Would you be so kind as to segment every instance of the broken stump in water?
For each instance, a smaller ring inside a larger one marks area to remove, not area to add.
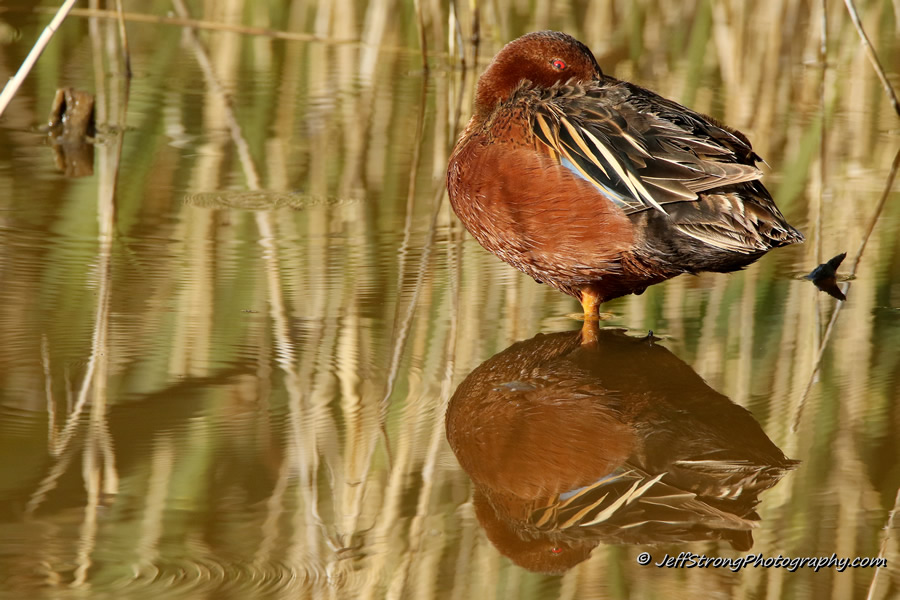
[[[93,175],[94,149],[92,138],[95,132],[94,94],[69,88],[59,88],[56,93],[49,117],[49,135],[55,155],[57,167],[69,177],[78,177]]]

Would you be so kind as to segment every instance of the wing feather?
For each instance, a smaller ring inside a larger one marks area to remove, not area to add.
[[[743,136],[721,127],[711,120],[647,91],[627,83],[610,79],[599,86],[568,88],[563,94],[559,89],[550,91],[556,96],[538,106],[534,116],[536,137],[576,174],[592,183],[629,214],[647,210],[656,210],[669,215],[666,204],[696,201],[699,193],[759,179],[762,174],[754,164],[759,160]]]

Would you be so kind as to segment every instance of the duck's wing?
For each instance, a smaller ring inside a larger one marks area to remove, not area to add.
[[[667,204],[697,200],[699,193],[759,179],[762,174],[755,164],[759,159],[741,133],[729,131],[708,118],[632,84],[610,79],[600,84],[554,88],[535,108],[533,127],[536,136],[562,164],[600,189],[628,214],[653,209],[668,213]]]
[[[730,512],[724,507],[717,507],[695,493],[670,484],[663,480],[665,473],[652,475],[633,465],[629,465],[587,486],[550,498],[546,505],[535,507],[529,517],[529,527],[539,531],[567,531],[574,534],[579,530],[586,532],[592,529],[610,527],[640,531],[651,538],[658,534],[663,539],[674,530],[686,532],[698,526],[709,530],[749,530],[756,527],[758,518],[750,510]]]
[[[758,180],[763,175],[755,164],[761,160],[741,133],[638,86],[610,78],[587,85],[569,85],[552,88],[534,106],[532,128],[544,151],[579,177],[590,182],[627,215],[655,210],[668,216],[672,225],[686,235],[718,248],[743,253],[752,253],[804,240],[803,236],[787,223],[765,188]]]
[[[741,502],[751,505],[755,503],[756,496],[778,483],[787,472],[796,468],[800,462],[784,457],[779,458],[774,456],[768,461],[753,460],[739,457],[729,458],[708,455],[674,461],[670,467],[673,479],[677,479],[682,487],[687,487],[701,495],[722,500]]]

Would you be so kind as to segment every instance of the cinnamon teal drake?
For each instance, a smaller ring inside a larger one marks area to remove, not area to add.
[[[755,261],[770,249],[803,241],[803,235],[788,224],[760,180],[759,157],[741,132],[633,84],[603,74],[589,48],[565,33],[545,31],[528,34],[504,46],[478,81],[472,117],[457,143],[449,162],[447,185],[453,210],[481,245],[517,269],[580,300],[586,317],[597,316],[600,304],[684,273],[735,271]]]

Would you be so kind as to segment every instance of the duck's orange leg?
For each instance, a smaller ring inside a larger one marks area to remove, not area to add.
[[[602,298],[597,292],[590,288],[582,288],[580,300],[583,308],[585,320],[599,320],[599,307],[602,302]]]

